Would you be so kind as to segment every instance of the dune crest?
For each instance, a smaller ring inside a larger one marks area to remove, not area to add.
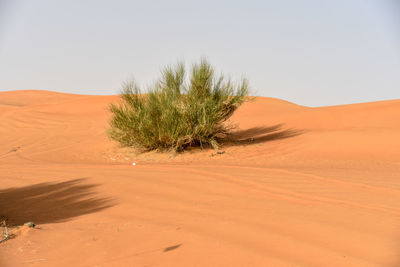
[[[298,105],[279,99],[259,97],[243,105],[229,121],[238,128],[223,143],[221,155],[210,149],[194,149],[178,155],[149,152],[138,154],[132,149],[120,147],[105,135],[110,115],[108,111],[109,102],[118,102],[118,96],[98,96],[76,95],[43,91],[28,90],[0,92],[0,171],[2,178],[0,189],[0,216],[9,217],[10,225],[18,225],[35,219],[41,229],[15,230],[16,237],[0,244],[0,266],[26,266],[34,263],[40,266],[142,266],[149,265],[172,266],[397,266],[400,261],[398,246],[400,238],[400,100],[383,101],[348,105],[313,108]]]

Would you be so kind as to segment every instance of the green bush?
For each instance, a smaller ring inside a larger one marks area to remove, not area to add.
[[[235,84],[222,76],[216,76],[213,67],[203,58],[199,63],[192,66],[189,77],[187,77],[184,65],[180,63],[173,67],[169,66],[163,69],[161,79],[156,82],[155,86],[149,89],[147,94],[143,94],[138,86],[133,82],[128,82],[124,84],[121,96],[122,100],[120,104],[111,104],[110,109],[112,116],[108,133],[110,137],[125,146],[131,146],[147,150],[168,150],[181,151],[190,146],[211,146],[217,150],[219,140],[228,134],[231,129],[225,122],[242,103],[247,100],[249,91],[247,80],[243,79],[239,84]]]

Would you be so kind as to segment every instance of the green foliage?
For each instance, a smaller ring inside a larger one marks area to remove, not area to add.
[[[128,82],[124,84],[121,96],[122,101],[119,105],[111,104],[110,109],[113,115],[110,123],[111,127],[108,132],[110,137],[125,146],[132,146],[147,150],[155,149],[181,151],[190,146],[211,146],[218,149],[218,140],[229,133],[230,129],[225,123],[233,113],[247,98],[249,92],[247,80],[243,79],[239,84],[235,84],[222,76],[217,76],[213,67],[203,58],[199,63],[193,65],[189,77],[187,77],[184,65],[180,63],[173,67],[169,66],[162,71],[162,77],[146,94],[142,94],[140,88],[133,82]]]

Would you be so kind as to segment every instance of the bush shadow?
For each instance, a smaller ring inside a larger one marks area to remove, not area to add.
[[[98,185],[94,184],[83,184],[84,179],[81,178],[59,183],[42,183],[18,188],[0,189],[0,219],[7,219],[7,226],[18,226],[30,221],[36,224],[55,223],[67,221],[72,218],[86,214],[97,212],[110,207],[114,206],[113,201],[109,198],[102,198],[96,197],[93,189]]]
[[[277,124],[272,126],[264,127],[254,127],[247,129],[234,131],[230,134],[223,138],[219,141],[225,146],[242,145],[249,145],[262,143],[277,140],[289,138],[297,136],[305,133],[305,130],[291,129],[284,129],[284,124]]]

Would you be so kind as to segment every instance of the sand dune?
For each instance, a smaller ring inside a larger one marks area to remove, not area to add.
[[[224,154],[217,154],[212,150],[193,150],[177,156],[152,152],[137,154],[130,149],[122,148],[107,138],[105,131],[110,114],[107,109],[110,102],[119,100],[117,96],[92,96],[64,94],[45,91],[0,91],[0,215],[8,218],[14,237],[0,244],[0,266],[400,266],[400,100],[386,101],[316,108],[301,106],[278,99],[259,97],[240,108],[229,122],[238,126],[231,138],[223,144]],[[38,225],[37,229],[14,227],[33,220]]]

